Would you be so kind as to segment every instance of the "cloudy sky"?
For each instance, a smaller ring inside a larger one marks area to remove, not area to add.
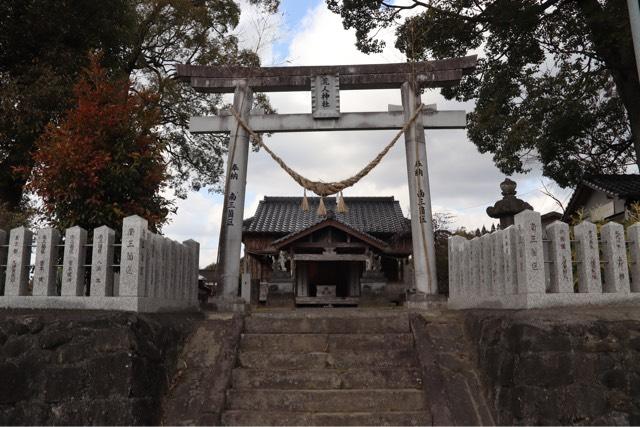
[[[354,32],[344,30],[338,15],[330,13],[322,0],[282,0],[281,14],[267,18],[246,7],[237,32],[244,45],[259,52],[265,66],[359,64],[405,62],[403,55],[394,49],[391,34],[383,35],[388,41],[386,50],[382,54],[366,55],[356,51]],[[427,130],[427,154],[433,211],[447,211],[455,216],[453,227],[464,226],[472,229],[493,223],[484,210],[500,198],[499,183],[505,178],[494,165],[490,154],[480,154],[468,139],[464,130]],[[275,134],[265,142],[292,167],[313,180],[336,181],[351,176],[371,160],[393,137],[395,131],[356,131],[344,132]],[[222,196],[203,190],[177,202],[178,210],[164,230],[168,237],[181,241],[192,238],[201,243],[201,267],[215,261],[222,208]],[[345,191],[345,196],[395,196],[407,217],[409,209],[406,166],[403,143],[401,138],[378,167],[355,186]],[[263,152],[250,152],[244,218],[251,217],[263,196],[302,196],[302,189]],[[536,165],[530,174],[511,177],[518,182],[518,194],[542,213],[558,209],[554,201],[541,193],[542,181],[556,195],[566,202],[571,191],[563,190],[540,174]],[[400,90],[379,90],[375,91],[343,91],[340,98],[342,111],[387,111],[387,104],[400,104]],[[309,113],[311,109],[311,93],[277,93],[268,95],[279,113]],[[436,103],[440,110],[472,110],[473,103],[463,104],[444,100],[435,89],[423,94],[423,103]]]

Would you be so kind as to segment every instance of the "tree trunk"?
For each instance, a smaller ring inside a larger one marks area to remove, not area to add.
[[[589,27],[595,50],[610,72],[616,85],[617,92],[626,109],[634,145],[636,163],[640,172],[640,86],[634,53],[630,24],[626,2],[618,0],[610,0],[602,7],[597,0],[577,0],[578,8],[582,12]]]

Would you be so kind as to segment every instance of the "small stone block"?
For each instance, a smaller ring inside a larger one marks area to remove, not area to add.
[[[245,300],[245,303],[250,304],[251,300],[251,275],[248,273],[243,273],[241,277],[241,297],[244,302]]]

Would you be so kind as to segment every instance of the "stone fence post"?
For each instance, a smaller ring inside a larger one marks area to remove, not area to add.
[[[147,272],[145,269],[147,252],[146,247],[148,228],[148,221],[136,215],[124,218],[122,232],[121,262],[120,275],[119,296],[124,297],[138,297],[146,295],[145,280]]]
[[[9,240],[9,249],[7,261],[7,269],[5,285],[5,295],[10,296],[16,296],[27,295],[28,281],[28,268],[31,252],[31,246],[33,237],[33,233],[24,227],[20,227],[11,230]]]
[[[113,267],[114,253],[115,231],[107,226],[102,226],[94,229],[93,238],[92,256],[91,277],[91,285],[90,292],[92,296],[102,297],[114,295],[114,280]]]
[[[540,214],[531,210],[525,210],[515,215],[515,223],[518,233],[518,281],[518,294],[545,294],[545,281],[541,218]]]
[[[51,296],[56,295],[57,291],[56,286],[56,279],[58,247],[61,237],[59,231],[53,228],[45,228],[37,231],[35,266],[33,281],[33,296]]]
[[[556,221],[546,227],[547,234],[550,241],[550,257],[552,262],[550,265],[550,292],[555,293],[573,293],[573,275],[569,228],[568,224],[558,221]]]
[[[596,225],[588,221],[584,221],[574,227],[574,233],[576,241],[576,249],[578,269],[578,290],[582,293],[602,293],[602,288],[598,239]]]
[[[623,225],[614,222],[610,222],[601,227],[601,232],[602,248],[604,264],[604,276],[605,281],[603,289],[604,292],[623,293],[630,293],[630,285],[628,271],[627,253],[624,234],[625,234]]]

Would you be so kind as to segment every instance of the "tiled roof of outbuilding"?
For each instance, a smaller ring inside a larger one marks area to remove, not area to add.
[[[640,175],[636,174],[599,174],[597,175],[589,175],[585,176],[575,190],[566,208],[563,216],[563,220],[568,221],[577,210],[584,205],[589,196],[594,191],[600,191],[610,196],[628,200],[626,201],[640,199]]]
[[[601,175],[589,175],[584,178],[582,183],[594,189],[602,191],[611,195],[624,198],[629,197],[634,197],[640,195],[640,175],[636,174],[603,174]]]
[[[327,209],[335,212],[334,219],[364,233],[397,233],[407,231],[410,226],[403,214],[398,201],[391,197],[345,197],[345,202],[348,208],[348,213],[336,213],[336,197],[329,197],[324,200]],[[317,215],[316,211],[319,203],[319,197],[309,197],[310,210],[306,212],[301,209],[302,197],[265,197],[259,204],[254,216],[244,222],[244,232],[284,233],[288,234],[302,230],[325,219]]]

